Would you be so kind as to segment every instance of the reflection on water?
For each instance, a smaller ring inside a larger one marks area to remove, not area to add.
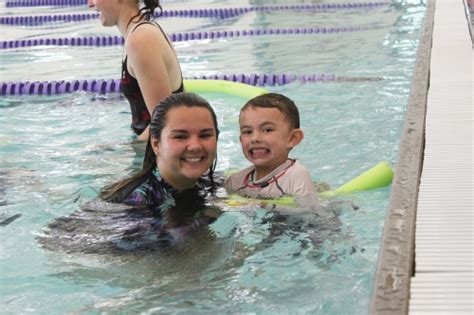
[[[44,235],[38,238],[43,247],[52,250],[60,250],[69,253],[98,254],[142,254],[146,252],[161,251],[178,247],[191,235],[204,228],[216,219],[219,213],[210,209],[203,208],[199,209],[184,207],[190,203],[183,204],[178,202],[176,206],[159,213],[155,210],[143,207],[136,207],[97,200],[87,203],[78,210],[68,216],[55,219],[44,232]]]
[[[212,299],[222,299],[223,294],[238,300],[242,298],[246,300],[252,296],[257,300],[264,298],[269,287],[276,292],[285,292],[287,288],[275,286],[285,274],[290,282],[301,278],[293,273],[309,264],[313,266],[311,270],[300,270],[312,277],[355,254],[365,251],[354,243],[352,232],[344,227],[339,217],[341,213],[354,211],[354,206],[343,200],[323,201],[317,209],[295,209],[295,213],[271,211],[248,205],[240,209],[208,207],[200,209],[172,209],[170,213],[158,214],[144,208],[138,208],[96,200],[85,204],[71,215],[55,219],[38,239],[41,245],[48,250],[66,252],[68,256],[56,255],[51,261],[60,265],[54,276],[78,283],[106,283],[113,288],[128,290],[111,298],[106,298],[85,307],[84,311],[138,311],[156,308],[178,311],[203,303],[203,312],[214,303]],[[240,290],[248,286],[252,287],[250,296]],[[173,295],[181,295],[179,301],[173,299]],[[270,284],[262,280],[269,277]],[[204,295],[210,297],[203,301]]]

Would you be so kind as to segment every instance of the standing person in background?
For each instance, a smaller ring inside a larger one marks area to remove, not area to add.
[[[100,12],[100,20],[103,26],[116,26],[124,39],[124,56],[122,62],[121,91],[130,103],[132,116],[132,128],[137,135],[139,140],[146,141],[149,136],[149,126],[151,115],[156,105],[165,98],[173,93],[183,92],[184,89],[182,75],[177,56],[171,42],[159,25],[153,19],[155,9],[162,10],[159,0],[144,0],[144,5],[140,8],[139,0],[88,0],[88,6]]]

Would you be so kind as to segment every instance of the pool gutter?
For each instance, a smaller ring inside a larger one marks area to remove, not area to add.
[[[398,160],[396,164],[390,199],[381,242],[371,301],[370,314],[408,314],[410,290],[410,281],[414,271],[415,222],[420,178],[422,168],[425,137],[425,122],[430,75],[430,65],[435,5],[435,0],[427,0],[427,6],[417,51],[411,87],[400,144]]]

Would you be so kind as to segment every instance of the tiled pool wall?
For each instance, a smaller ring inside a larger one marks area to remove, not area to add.
[[[377,268],[374,280],[370,314],[406,314],[408,309],[410,290],[410,281],[414,271],[415,222],[420,178],[423,161],[423,155],[425,136],[425,121],[430,73],[430,65],[433,29],[435,5],[435,0],[428,0],[422,29],[420,35],[411,87],[400,144],[399,154],[392,183],[391,194],[382,237]]]

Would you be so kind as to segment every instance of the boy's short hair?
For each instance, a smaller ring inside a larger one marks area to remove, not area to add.
[[[290,124],[291,129],[295,129],[300,128],[300,121],[299,112],[297,107],[293,101],[287,97],[281,94],[277,93],[268,93],[266,94],[260,95],[248,101],[241,109],[241,113],[245,110],[250,107],[275,108],[279,110],[283,114]]]

